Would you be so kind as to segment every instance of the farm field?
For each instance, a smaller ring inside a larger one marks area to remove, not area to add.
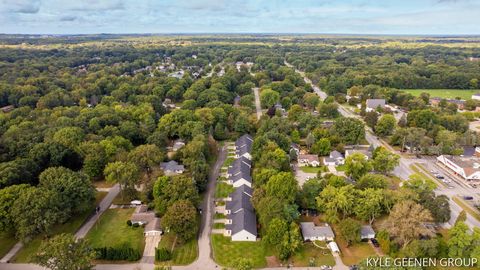
[[[404,91],[411,94],[415,96],[418,96],[423,92],[429,93],[431,97],[438,97],[442,98],[455,99],[456,97],[460,97],[462,99],[466,100],[471,99],[471,96],[476,93],[480,93],[480,89],[475,90],[453,89],[403,89],[403,92]]]

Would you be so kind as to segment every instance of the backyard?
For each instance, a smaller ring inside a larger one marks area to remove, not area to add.
[[[105,247],[115,247],[120,245],[123,243],[130,243],[131,247],[138,250],[143,254],[144,244],[145,246],[143,233],[144,229],[141,227],[131,227],[126,224],[135,210],[134,208],[123,209],[117,208],[119,209],[109,209],[105,211],[97,222],[87,235],[86,238],[94,248]]]
[[[187,265],[193,262],[197,258],[198,252],[198,246],[196,238],[189,241],[183,244],[178,242],[174,234],[169,233],[164,235],[163,235],[158,247],[161,248],[165,248],[173,252],[172,253],[173,257],[171,261],[159,263],[162,265]]]
[[[352,265],[357,264],[362,261],[362,260],[371,256],[377,256],[376,252],[370,244],[366,242],[362,242],[358,243],[348,246],[346,241],[340,233],[337,227],[334,224],[333,228],[336,236],[335,241],[338,245],[341,251],[341,257],[344,264],[348,265]]]
[[[232,242],[230,238],[222,235],[216,234],[211,235],[213,251],[213,256],[215,261],[220,265],[225,266],[232,267],[236,260],[243,258],[248,258],[253,262],[253,267],[257,268],[266,267],[266,260],[267,252],[265,248],[261,242]]]
[[[54,235],[64,233],[75,233],[82,225],[94,210],[96,205],[106,196],[107,192],[96,192],[96,201],[89,210],[77,215],[72,217],[67,223],[63,224],[59,224],[55,226],[52,230],[51,235]],[[15,256],[13,259],[14,262],[19,263],[27,263],[31,261],[33,255],[36,254],[45,236],[41,235],[42,236],[38,236],[23,246]]]
[[[432,97],[437,97],[449,99],[456,99],[454,98],[459,97],[462,99],[466,100],[471,99],[472,94],[479,93],[480,91],[480,90],[475,90],[453,89],[405,89],[402,91],[404,91],[411,94],[415,96],[419,96],[423,92],[429,93],[431,98]]]
[[[307,243],[303,244],[299,251],[290,259],[294,266],[299,267],[319,266],[326,265],[333,266],[335,265],[335,261],[333,256],[328,248],[323,249],[315,246],[311,241]]]
[[[219,182],[216,184],[215,197],[216,198],[224,198],[228,197],[228,195],[234,191],[234,190],[233,186],[228,184],[224,182]]]
[[[301,168],[299,169],[306,173],[317,173],[322,170],[322,167],[321,166],[317,167],[305,166],[303,166],[298,168]]]

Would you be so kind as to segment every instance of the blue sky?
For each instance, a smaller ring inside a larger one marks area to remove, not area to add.
[[[333,33],[356,34],[456,34],[480,34],[480,0],[335,0],[298,0],[294,1],[278,0],[104,0],[0,0],[0,33],[68,34],[93,33]]]

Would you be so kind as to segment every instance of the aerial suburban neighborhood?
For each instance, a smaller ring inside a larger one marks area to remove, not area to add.
[[[474,1],[304,1],[136,1],[20,1],[0,0],[0,270],[169,270],[332,269],[347,270],[410,269],[480,269],[480,66],[479,5]]]

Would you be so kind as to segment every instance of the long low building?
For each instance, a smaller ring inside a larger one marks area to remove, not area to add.
[[[460,176],[465,180],[470,181],[480,181],[480,158],[476,157],[464,157],[456,156],[442,155],[437,157],[437,160],[448,168],[456,174]]]
[[[256,241],[257,236],[256,217],[253,206],[251,202],[253,191],[250,187],[244,185],[239,187],[232,193],[231,193],[227,199],[225,211],[226,217],[225,235],[232,237],[232,241]]]

